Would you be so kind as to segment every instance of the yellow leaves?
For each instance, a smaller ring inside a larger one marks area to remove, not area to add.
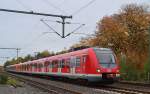
[[[147,7],[139,5],[134,4],[130,4],[128,5],[127,5],[123,8],[122,9],[120,13],[109,16],[103,17],[104,18],[100,20],[97,25],[97,31],[95,32],[95,36],[93,37],[82,40],[79,44],[87,44],[91,46],[107,47],[111,47],[117,54],[119,54],[122,52],[129,56],[128,57],[129,61],[136,63],[141,66],[138,67],[141,68],[143,64],[140,64],[146,61],[148,52],[149,40],[149,35],[148,31],[150,26],[150,15],[148,11]]]

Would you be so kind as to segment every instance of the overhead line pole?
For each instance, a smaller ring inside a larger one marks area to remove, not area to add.
[[[70,18],[71,20],[72,16],[58,15],[53,14],[41,13],[30,11],[29,12],[27,11],[14,10],[8,9],[0,9],[0,11],[9,12],[17,13],[24,14],[38,15],[42,16],[46,16],[57,17],[62,19],[62,33],[61,37],[64,38],[65,38],[65,20],[66,18]]]
[[[16,50],[17,54],[17,63],[20,63],[18,62],[19,50],[21,50],[21,48],[0,48],[0,49],[9,50]]]
[[[9,59],[11,57],[0,57],[0,58],[4,58]]]
[[[62,38],[65,38],[65,19],[66,18],[62,17]]]

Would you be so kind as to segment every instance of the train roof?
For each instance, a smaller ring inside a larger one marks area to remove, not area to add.
[[[95,47],[91,47],[89,48],[81,49],[79,50],[66,53],[53,56],[51,56],[39,59],[31,61],[29,61],[22,63],[11,65],[9,66],[13,66],[20,65],[29,64],[37,62],[41,63],[39,62],[46,61],[60,58],[60,60],[62,56],[63,58],[65,55],[66,58],[70,56],[71,55],[72,56],[80,54],[85,55],[89,54],[88,53],[88,50],[91,49],[98,50],[96,49],[103,51],[113,51],[109,48],[101,48]]]

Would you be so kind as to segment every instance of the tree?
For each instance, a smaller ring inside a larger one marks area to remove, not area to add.
[[[133,63],[136,67],[137,68],[142,70],[144,65],[144,62],[146,62],[148,57],[149,36],[148,29],[150,25],[150,14],[148,10],[148,7],[144,5],[131,4],[124,6],[123,6],[118,14],[114,14],[110,16],[106,16],[101,19],[97,24],[97,29],[95,33],[95,36],[90,38],[90,39],[83,40],[79,43],[83,45],[82,41],[84,41],[84,43],[89,44],[92,46],[106,47],[111,48],[114,50],[118,57],[122,56],[121,55],[120,53],[124,53],[127,57],[127,63]]]
[[[37,57],[37,59],[46,57],[50,56],[50,54],[48,50],[44,50],[46,51],[40,52],[38,53],[36,57]]]

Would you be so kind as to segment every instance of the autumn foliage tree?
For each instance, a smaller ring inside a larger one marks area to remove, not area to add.
[[[97,24],[97,28],[94,37],[86,38],[82,39],[78,45],[80,44],[81,46],[83,43],[83,42],[90,46],[106,47],[111,48],[113,49],[119,58],[120,60],[123,53],[126,57],[126,62],[127,62],[126,66],[132,66],[131,68],[139,71],[143,71],[144,66],[148,59],[149,38],[150,26],[150,14],[148,10],[149,9],[148,6],[144,5],[130,4],[122,7],[120,11],[116,14],[114,14],[110,16],[106,16],[99,20]],[[126,72],[128,72],[127,69],[126,67]]]
[[[136,63],[137,66],[135,67],[141,68],[139,69],[143,68],[143,62],[146,62],[148,55],[149,34],[150,18],[150,15],[148,11],[148,7],[144,6],[145,5],[130,4],[123,7],[122,8],[118,14],[116,14],[109,16],[104,17],[98,22],[97,27],[97,31],[95,32],[95,36],[92,40],[92,44],[90,40],[90,42],[91,46],[108,47],[112,48],[117,54],[118,56],[122,53],[123,53],[129,58],[127,58],[130,62],[135,63]]]

